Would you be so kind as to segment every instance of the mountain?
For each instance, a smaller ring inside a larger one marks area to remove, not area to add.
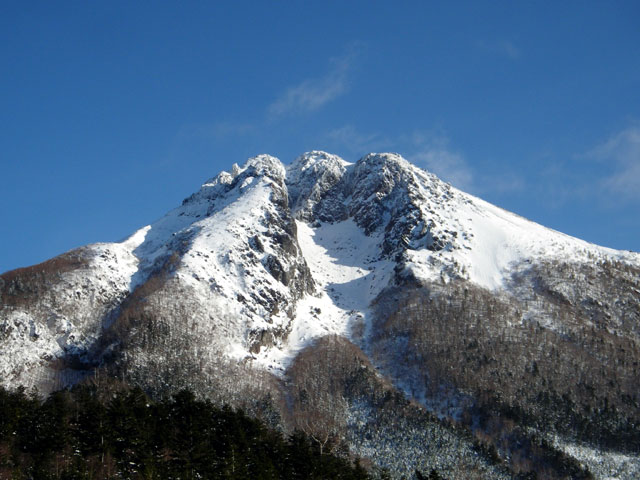
[[[315,151],[302,155],[287,167],[274,157],[262,154],[211,179],[173,211],[118,243],[92,244],[36,265],[0,275],[0,379],[5,387],[37,387],[42,393],[78,383],[121,379],[159,397],[186,387],[209,399],[240,407],[282,429],[302,428],[329,449],[343,445],[397,476],[435,468],[448,478],[508,478],[528,474],[551,478],[634,478],[640,475],[640,343],[640,254],[599,247],[546,228],[462,192],[394,154],[370,154],[351,164],[332,154]]]

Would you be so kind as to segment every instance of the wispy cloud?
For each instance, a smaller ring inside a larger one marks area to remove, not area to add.
[[[526,183],[522,177],[514,172],[504,172],[499,176],[495,176],[491,177],[485,176],[483,180],[483,191],[490,191],[501,194],[506,193],[522,192],[526,187]]]
[[[609,193],[615,194],[627,199],[640,199],[640,126],[633,126],[627,128],[611,137],[605,142],[588,152],[585,156],[599,161],[609,163],[612,167],[612,172],[602,180],[601,186]]]
[[[576,166],[549,152],[545,152],[545,154],[535,158],[534,162],[537,166],[535,173],[530,177],[531,191],[546,208],[553,209],[558,209],[572,203],[584,201],[586,192],[590,192],[593,196],[597,189],[593,185],[588,172],[580,171]]]
[[[290,87],[268,107],[269,116],[276,117],[291,114],[297,114],[315,111],[346,92],[348,88],[349,74],[361,49],[360,44],[352,44],[344,55],[330,60],[330,69],[324,76],[317,78],[309,78],[299,84]]]
[[[451,148],[449,139],[441,132],[424,131],[422,132],[415,132],[402,141],[413,144],[413,151],[407,154],[408,159],[417,165],[435,174],[442,179],[461,189],[469,191],[474,190],[474,172],[464,157],[462,153],[456,151]]]
[[[499,49],[507,56],[512,59],[516,59],[520,58],[521,54],[521,50],[517,47],[511,41],[505,41],[498,44]]]
[[[428,147],[411,156],[410,160],[432,172],[442,179],[463,190],[473,190],[474,180],[474,174],[463,156],[446,148],[438,147]]]
[[[345,126],[332,130],[326,135],[329,142],[334,144],[339,148],[356,155],[361,155],[382,150],[390,147],[392,143],[389,139],[378,133],[364,133],[359,131],[351,125],[345,125]]]
[[[506,40],[499,41],[478,41],[477,45],[479,49],[485,52],[506,57],[512,60],[516,60],[520,58],[522,54],[521,49],[516,46],[512,41]]]
[[[454,148],[445,132],[440,129],[415,131],[409,134],[404,134],[394,137],[378,133],[362,132],[350,124],[333,130],[325,134],[330,147],[359,156],[372,152],[396,151],[400,153],[412,163],[434,174],[458,188],[476,194],[490,193],[497,194],[505,194],[524,191],[525,183],[521,175],[513,171],[502,171],[498,174],[487,174],[476,170],[468,161],[464,154]]]
[[[465,191],[476,194],[509,194],[517,192],[522,192],[525,188],[525,182],[520,174],[507,168],[497,173],[488,173],[483,170],[479,170],[472,165],[464,154],[453,147],[447,135],[443,131],[439,130],[416,132],[401,139],[403,144],[413,144],[413,152],[407,153],[407,158],[414,163],[435,174],[440,178]]]
[[[549,207],[560,208],[572,203],[588,202],[595,207],[610,209],[619,207],[623,203],[640,201],[640,125],[632,125],[612,135],[607,139],[589,150],[563,159],[555,155],[548,153],[546,158],[537,159],[541,166],[532,186],[536,191],[539,198]]]

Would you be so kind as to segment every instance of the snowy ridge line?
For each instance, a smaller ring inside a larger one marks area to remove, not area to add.
[[[250,359],[274,372],[282,372],[296,353],[316,338],[329,333],[348,336],[355,330],[360,338],[369,326],[371,302],[386,288],[410,279],[425,283],[465,279],[492,291],[509,290],[511,275],[533,263],[551,259],[576,262],[620,261],[640,266],[640,255],[597,246],[552,230],[465,193],[412,165],[397,154],[369,154],[353,164],[326,152],[314,151],[302,155],[286,167],[275,157],[262,154],[213,177],[175,209],[118,243],[93,244],[83,248],[93,257],[86,268],[64,273],[50,291],[58,300],[42,300],[38,306],[4,309],[0,322],[8,332],[0,371],[8,378],[23,378],[30,369],[73,351],[85,351],[101,333],[103,316],[168,263],[172,265],[168,294],[187,291],[199,324],[220,324],[226,336],[214,339],[235,359]],[[209,312],[229,312],[222,318]]]
[[[411,175],[422,205],[417,205],[427,218],[430,212],[441,210],[447,215],[439,215],[440,229],[456,232],[458,237],[467,236],[460,249],[452,248],[437,252],[418,247],[409,249],[417,276],[430,280],[441,274],[432,264],[459,262],[461,270],[467,271],[470,280],[489,289],[504,287],[502,278],[512,264],[541,257],[548,258],[560,258],[570,255],[577,261],[616,260],[638,264],[640,256],[633,252],[620,251],[598,246],[545,227],[452,187],[395,154],[371,154],[358,162],[373,156],[398,165]],[[235,165],[231,173],[224,172],[203,184],[202,189],[181,206],[153,224],[142,228],[121,244],[139,258],[141,269],[153,264],[155,259],[172,250],[171,237],[213,223],[205,218],[214,215],[217,222],[225,222],[221,212],[230,208],[237,217],[250,213],[252,207],[235,212],[231,207],[236,201],[248,202],[255,206],[256,201],[242,195],[255,177],[249,175],[241,186],[230,194],[221,190],[248,169],[255,169],[257,175],[272,175],[284,180],[294,215],[302,217],[319,202],[328,189],[353,173],[357,165],[325,152],[314,151],[298,157],[287,169],[277,158],[263,155],[250,159],[242,168]],[[246,222],[248,226],[257,222],[255,218]],[[445,191],[449,193],[449,198],[441,199]],[[214,227],[208,227],[207,233],[211,233]],[[224,232],[219,227],[215,233]],[[193,202],[194,199],[209,201]],[[229,241],[226,233],[222,238]],[[372,170],[371,177],[378,172]],[[269,201],[263,197],[260,201]]]

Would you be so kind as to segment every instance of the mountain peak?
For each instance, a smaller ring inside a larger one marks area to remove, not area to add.
[[[275,180],[283,180],[286,175],[286,169],[282,162],[276,157],[266,154],[261,154],[247,160],[242,170],[248,171],[252,171],[255,176],[259,176],[264,175]]]
[[[379,166],[383,167],[392,165],[403,168],[411,168],[414,166],[400,155],[400,154],[392,152],[386,152],[378,153],[372,152],[367,154],[358,160],[357,164],[366,164]]]
[[[519,408],[533,408],[527,418],[539,419],[554,397],[563,399],[552,422],[566,411],[565,393],[573,394],[571,408],[582,408],[589,419],[605,405],[606,425],[622,425],[620,440],[627,442],[629,416],[611,422],[606,406],[609,401],[625,415],[638,413],[637,374],[633,363],[639,356],[640,255],[610,250],[555,232],[456,189],[393,153],[371,153],[352,163],[323,151],[310,151],[287,166],[271,155],[258,155],[209,180],[179,206],[121,243],[92,244],[39,265],[0,275],[0,385],[37,386],[45,390],[71,385],[100,370],[163,395],[186,387],[225,400],[251,397],[281,419],[305,416],[288,410],[291,400],[326,401],[341,407],[339,418],[365,419],[378,436],[380,415],[369,409],[380,408],[380,399],[393,397],[370,389],[367,381],[387,376],[397,388],[436,413],[472,418],[490,386]],[[404,457],[397,461],[404,474],[412,474]],[[335,378],[342,378],[347,390],[334,390]],[[329,350],[319,354],[323,339],[332,338]],[[425,429],[394,419],[414,433]],[[603,355],[611,355],[610,366],[597,363]],[[382,436],[380,451],[389,451],[388,439]],[[365,359],[350,367],[343,359]],[[437,443],[420,439],[411,445]],[[362,396],[357,385],[369,392]]]
[[[180,206],[152,224],[139,230],[129,241],[100,247],[96,268],[105,278],[113,272],[125,272],[117,279],[117,296],[127,295],[154,282],[162,284],[163,298],[186,290],[199,308],[184,307],[192,315],[207,315],[220,305],[234,312],[235,324],[224,329],[249,332],[243,337],[233,335],[235,356],[271,351],[262,362],[280,369],[290,348],[306,344],[314,335],[303,329],[312,328],[317,332],[343,332],[352,311],[365,313],[372,299],[386,288],[410,282],[423,285],[453,280],[468,281],[493,292],[509,290],[513,275],[534,263],[570,256],[576,263],[613,258],[639,265],[638,255],[612,251],[549,230],[458,190],[413,165],[396,153],[369,153],[353,164],[324,151],[310,151],[299,156],[286,168],[278,158],[264,154],[255,156],[206,182]],[[293,322],[295,318],[304,318],[298,329]],[[315,309],[329,312],[320,319]],[[366,295],[355,286],[366,285]],[[355,305],[350,299],[362,297]]]
[[[287,169],[287,183],[290,206],[296,217],[302,219],[310,219],[313,215],[313,211],[333,188],[340,183],[350,164],[339,157],[322,151],[312,151],[299,156]]]
[[[351,164],[338,156],[321,150],[311,150],[313,151],[306,152],[296,158],[288,168],[294,170],[298,169],[303,170],[315,164],[330,163],[337,163],[345,165],[345,166]]]

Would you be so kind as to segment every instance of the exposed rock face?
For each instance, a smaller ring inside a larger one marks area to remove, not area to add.
[[[321,152],[314,151],[298,157],[287,169],[287,182],[289,194],[291,201],[291,208],[296,218],[303,221],[312,222],[317,219],[323,221],[330,221],[343,220],[347,215],[345,200],[348,195],[345,177],[349,164],[337,156]]]
[[[356,164],[350,184],[353,198],[350,205],[350,214],[367,234],[383,228],[385,233],[382,250],[387,255],[400,254],[407,248],[419,249],[424,248],[435,251],[458,248],[455,241],[455,232],[443,231],[438,213],[430,206],[446,203],[453,195],[451,188],[434,177],[426,175],[413,167],[398,155],[388,154],[369,154]]]
[[[369,154],[354,164],[348,164],[338,157],[321,152],[311,152],[300,157],[289,167],[287,180],[294,213],[298,219],[306,221],[334,222],[352,218],[367,235],[384,230],[383,255],[400,254],[405,247],[426,248],[436,251],[446,248],[458,248],[455,241],[457,233],[442,230],[439,225],[439,215],[431,206],[446,203],[453,195],[451,187],[412,166],[397,154]]]
[[[275,346],[286,339],[297,300],[314,291],[314,283],[297,242],[295,222],[289,208],[284,166],[274,157],[262,155],[249,160],[243,168],[235,166],[232,175],[224,172],[202,186],[201,190],[184,201],[182,206],[152,226],[144,241],[135,251],[145,258],[155,259],[148,271],[157,269],[159,259],[179,252],[175,269],[166,285],[154,295],[164,298],[174,298],[177,291],[195,306],[186,310],[183,318],[173,319],[205,325],[213,323],[224,327],[211,341],[221,349],[231,343],[248,353],[258,353],[261,347]],[[177,232],[172,232],[176,224],[181,227],[184,217],[193,222]],[[159,311],[148,311],[147,315],[163,318],[163,306],[158,306]],[[159,236],[146,240],[155,228],[160,232]],[[176,243],[185,246],[183,250],[176,247]]]

